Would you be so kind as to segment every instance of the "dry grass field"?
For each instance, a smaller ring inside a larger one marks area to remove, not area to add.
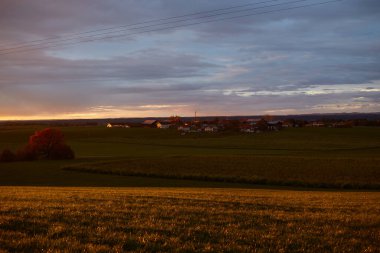
[[[0,187],[0,251],[21,252],[121,252],[129,251],[140,252],[380,252],[380,192],[323,192],[235,189],[143,188],[76,188],[20,187]]]

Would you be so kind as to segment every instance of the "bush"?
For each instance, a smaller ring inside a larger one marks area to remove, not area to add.
[[[73,150],[67,145],[65,144],[60,144],[62,145],[58,145],[53,149],[52,149],[49,155],[49,159],[57,160],[64,159],[74,159],[75,157]]]
[[[37,155],[32,148],[28,145],[24,147],[24,148],[17,151],[16,157],[18,161],[32,161],[37,159]]]
[[[0,162],[12,162],[16,160],[16,156],[13,152],[8,149],[4,149],[0,155]]]

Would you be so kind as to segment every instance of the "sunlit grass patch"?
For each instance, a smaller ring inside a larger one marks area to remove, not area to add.
[[[150,252],[155,251],[168,252],[270,252],[376,252],[380,246],[380,218],[379,193],[359,192],[355,193],[278,191],[272,190],[207,189],[151,188],[140,189],[92,188],[44,188],[22,187],[0,187],[0,250],[12,251],[91,251],[118,252],[125,251]]]

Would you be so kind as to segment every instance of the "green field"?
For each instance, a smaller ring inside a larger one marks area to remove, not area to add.
[[[60,161],[46,160],[27,162],[0,163],[0,252],[245,252],[379,252],[380,246],[380,132],[379,128],[362,127],[346,129],[314,128],[286,129],[282,131],[250,135],[235,133],[199,134],[181,136],[177,131],[154,129],[107,129],[103,127],[63,127],[62,130],[77,156],[76,160]],[[26,144],[28,138],[33,132],[45,128],[40,126],[4,127],[0,128],[0,149],[9,148],[16,150]]]
[[[323,128],[294,128],[281,131],[258,134],[221,133],[213,134],[193,134],[182,136],[175,130],[147,129],[136,128],[128,129],[108,129],[104,127],[63,127],[62,130],[77,156],[77,161],[43,161],[0,164],[1,185],[98,186],[182,186],[239,187],[247,187],[247,185],[263,185],[301,187],[361,189],[380,189],[380,128],[362,127],[345,129]],[[0,127],[0,149],[8,147],[14,150],[21,147],[35,130],[41,130],[41,126],[26,126],[22,127]]]
[[[380,197],[379,193],[347,192],[303,192],[271,190],[254,190],[166,188],[55,188],[33,187],[0,187],[0,250],[15,252],[64,252],[123,252],[127,251],[140,252],[319,252],[380,252]]]

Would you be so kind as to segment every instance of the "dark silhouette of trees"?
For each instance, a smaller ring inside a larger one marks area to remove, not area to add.
[[[239,131],[240,126],[241,124],[239,120],[231,120],[227,121],[224,127],[225,127],[225,130],[230,131]]]
[[[169,120],[171,124],[177,125],[181,123],[182,122],[181,117],[176,115],[171,115],[173,116],[170,116]]]
[[[261,131],[266,131],[268,128],[268,124],[266,120],[262,119],[260,120],[256,123],[256,127]]]

